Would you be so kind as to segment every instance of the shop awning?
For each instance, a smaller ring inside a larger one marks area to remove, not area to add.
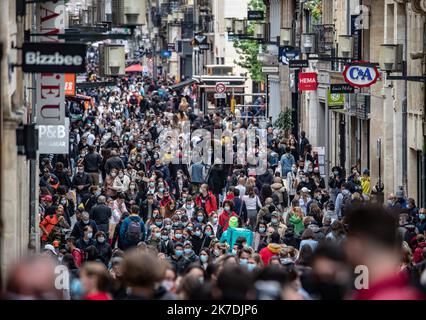
[[[180,89],[184,87],[192,84],[196,82],[198,82],[194,79],[189,79],[184,81],[183,81],[169,87],[170,90],[175,91]]]
[[[136,65],[132,65],[126,68],[125,67],[125,72],[128,73],[139,72],[143,72],[143,66],[142,66],[139,64],[134,64]]]

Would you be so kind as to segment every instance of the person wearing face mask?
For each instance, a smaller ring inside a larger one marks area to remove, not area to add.
[[[76,243],[77,248],[78,248],[84,252],[86,252],[86,249],[90,246],[94,246],[95,242],[92,228],[89,226],[85,226],[83,230],[84,234],[82,238],[78,239]]]
[[[419,211],[417,218],[418,218],[418,221],[416,225],[419,234],[423,234],[426,230],[426,209],[424,208],[420,208]]]
[[[201,243],[201,248],[205,248],[210,246],[211,241],[214,239],[216,239],[216,237],[214,233],[213,228],[210,224],[208,224],[204,227],[203,232],[203,239]],[[196,251],[195,250],[196,254],[199,254],[200,250]]]
[[[89,193],[89,188],[92,184],[92,180],[88,174],[84,172],[85,169],[83,165],[79,165],[78,168],[77,173],[74,177],[72,181],[73,188],[77,189],[76,190],[77,198],[77,205],[81,203],[83,196],[87,193]]]
[[[154,225],[150,227],[150,231],[146,244],[155,247],[153,248],[158,248],[159,245],[161,240],[161,229],[158,227]]]
[[[146,222],[152,218],[153,217],[153,213],[154,211],[159,209],[158,202],[154,199],[154,195],[150,193],[148,193],[146,198],[142,203],[141,208],[141,212],[140,214],[144,222]]]
[[[191,242],[193,248],[196,253],[199,253],[202,247],[202,245],[204,238],[203,228],[202,225],[196,223],[192,232]]]
[[[86,169],[87,174],[92,178],[93,185],[99,185],[99,176],[100,170],[102,163],[102,158],[99,153],[96,152],[96,147],[92,144],[89,148],[89,153],[84,157],[83,164]]]
[[[185,241],[183,250],[184,252],[184,257],[191,263],[193,263],[199,261],[199,257],[198,256],[193,249],[191,241]]]
[[[314,191],[318,188],[317,187],[314,181],[310,176],[308,173],[302,174],[304,173],[300,173],[301,181],[298,185],[297,190],[298,191],[302,190],[304,188],[308,189],[310,193],[310,195],[313,195]]]
[[[70,225],[72,224],[71,219],[75,212],[74,207],[74,202],[70,199],[66,199],[68,198],[64,195],[60,198],[59,202],[62,206],[64,210],[64,217],[68,224]]]
[[[285,153],[281,158],[281,176],[283,177],[287,177],[288,173],[292,171],[294,165],[296,164],[294,156],[291,154],[291,150],[290,147],[286,147],[285,152]]]
[[[126,175],[125,175],[123,170],[119,170],[118,173],[118,174],[115,178],[113,184],[113,189],[118,192],[128,192],[130,183],[130,178]]]
[[[95,234],[96,233],[98,232],[98,228],[95,221],[91,219],[89,213],[85,211],[81,214],[81,219],[75,223],[72,232],[71,231],[71,236],[75,237],[77,239],[81,239],[84,235],[84,229],[86,226],[90,226]]]
[[[90,212],[91,209],[97,204],[97,200],[98,198],[101,194],[101,189],[97,186],[91,186],[89,190],[91,194],[87,194],[82,200],[82,202],[86,211]]]
[[[170,238],[170,234],[168,230],[164,228],[161,231],[161,239],[159,244],[158,249],[160,253],[164,253],[167,256],[169,256],[173,254],[174,250],[174,245],[172,239]]]
[[[268,237],[266,231],[267,226],[265,221],[259,221],[259,222],[255,230],[253,238],[253,250],[254,248],[255,252],[259,252],[262,249],[267,246],[267,241]]]
[[[193,199],[191,196],[187,196],[184,204],[183,209],[185,209],[185,212],[187,216],[190,220],[192,220],[195,210]]]
[[[100,231],[98,231],[95,235],[96,240],[94,245],[98,251],[99,257],[102,262],[103,262],[107,267],[112,255],[112,251],[111,247],[107,241],[107,239],[104,232]]]
[[[294,198],[297,192],[298,186],[300,182],[298,175],[298,168],[297,164],[293,164],[292,167],[292,171],[288,172],[286,177],[287,181],[287,186],[289,198],[289,202],[291,202]]]
[[[247,268],[248,262],[251,257],[251,254],[252,252],[250,248],[242,248],[238,253],[238,261],[241,267],[246,268]]]
[[[195,202],[197,207],[201,208],[210,216],[212,212],[217,210],[218,206],[217,205],[216,197],[213,194],[213,193],[208,190],[208,186],[207,184],[203,184],[200,188],[200,192],[196,197]]]
[[[106,161],[104,166],[106,174],[110,174],[112,169],[121,170],[119,169],[124,170],[125,168],[125,166],[121,158],[120,158],[115,150],[112,150],[110,154],[110,156],[107,161]]]
[[[183,247],[184,249],[183,243],[179,242],[177,242],[174,246],[174,251],[172,255],[167,259],[168,261],[176,271],[177,275],[183,275],[186,270],[190,263],[190,262],[184,255]]]
[[[210,224],[212,228],[213,234],[215,234],[217,238],[220,238],[222,233],[222,229],[218,222],[218,214],[215,212],[213,212],[209,219],[209,224]]]

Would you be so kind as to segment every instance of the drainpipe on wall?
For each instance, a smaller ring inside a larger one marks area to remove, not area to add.
[[[407,120],[408,98],[408,81],[404,79],[404,97],[402,101],[402,153],[402,182],[404,191],[407,196],[408,194],[408,186],[407,163],[407,154],[408,150],[407,135]],[[403,72],[404,76],[407,76],[408,62],[408,12],[407,1],[405,4],[405,11],[404,34],[404,53]]]

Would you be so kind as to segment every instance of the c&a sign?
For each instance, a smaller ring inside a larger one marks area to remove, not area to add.
[[[359,61],[346,65],[343,74],[345,81],[352,86],[361,88],[364,87],[369,87],[376,83],[379,77],[379,73],[378,68],[374,66],[365,62]]]

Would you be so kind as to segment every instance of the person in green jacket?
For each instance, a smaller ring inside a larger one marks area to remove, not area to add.
[[[303,212],[300,207],[296,207],[293,209],[295,210],[290,213],[290,217],[288,221],[288,224],[290,224],[294,226],[295,235],[296,234],[300,236],[303,232],[305,228],[303,222],[303,216],[304,218]]]

